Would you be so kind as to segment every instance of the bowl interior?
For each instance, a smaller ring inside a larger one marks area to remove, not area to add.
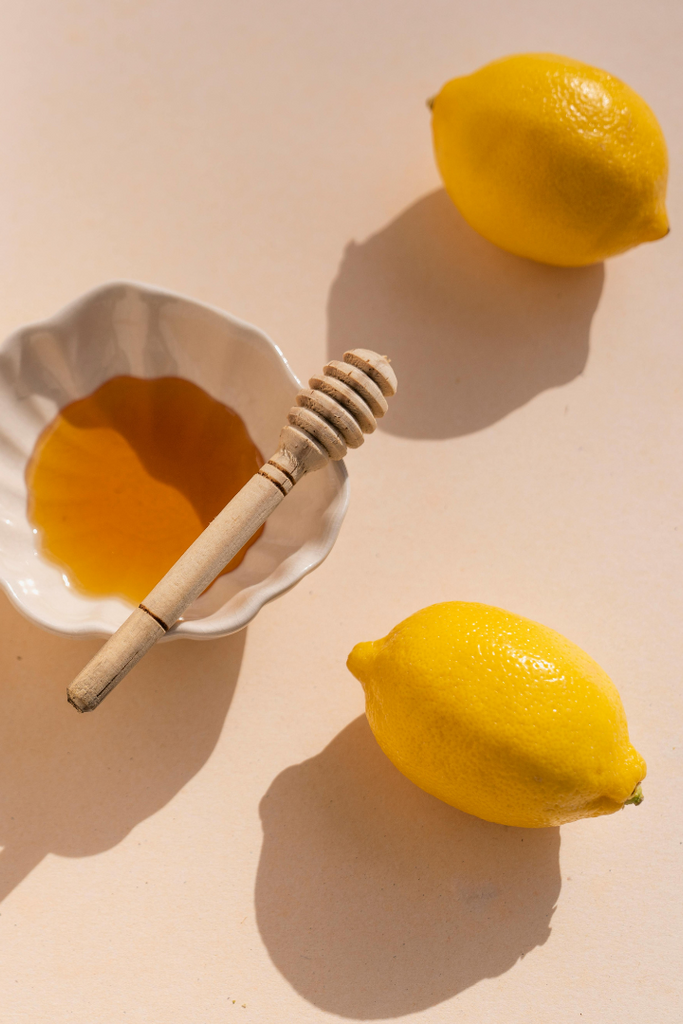
[[[127,282],[109,284],[83,297],[50,320],[23,328],[8,338],[0,352],[0,581],[18,608],[41,625],[58,632],[110,635],[128,615],[132,606],[116,598],[91,598],[73,589],[60,568],[37,553],[35,536],[26,516],[25,466],[39,435],[63,405],[89,394],[111,377],[126,374],[146,378],[175,375],[191,381],[239,413],[266,461],[277,448],[279,434],[299,385],[279,349],[259,330],[216,309],[158,289]],[[222,577],[193,605],[169,636],[216,637],[242,628],[265,602],[291,587],[326,556],[335,539],[348,501],[348,482],[343,464],[334,463],[302,481],[268,520],[265,531],[236,570]]]

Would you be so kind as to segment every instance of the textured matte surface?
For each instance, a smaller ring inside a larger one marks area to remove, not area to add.
[[[333,2],[180,0],[6,0],[0,17],[2,158],[0,162],[2,335],[111,277],[148,280],[228,309],[271,333],[303,380],[351,346],[390,352],[401,386],[375,436],[349,459],[353,500],[338,543],[326,563],[294,591],[265,608],[245,633],[203,644],[179,642],[154,650],[94,715],[79,716],[64,702],[64,687],[99,645],[42,634],[0,601],[0,985],[4,1019],[22,1024],[251,1024],[404,1018],[424,1024],[676,1024],[681,1004],[681,509],[682,106],[679,74],[683,11],[673,0],[521,1],[387,0]],[[451,599],[486,601],[542,622],[577,642],[612,676],[622,695],[634,743],[649,763],[644,804],[620,814],[549,830],[518,832],[459,815],[404,781],[381,754],[362,720],[362,690],[343,665],[354,642],[381,636],[420,606]],[[424,102],[446,79],[508,52],[551,49],[611,70],[643,95],[662,123],[671,154],[670,237],[599,267],[573,272],[535,266],[499,252],[468,230],[440,190]]]

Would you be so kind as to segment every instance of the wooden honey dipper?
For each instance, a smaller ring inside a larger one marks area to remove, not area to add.
[[[388,408],[386,399],[397,392],[397,380],[387,358],[367,349],[355,349],[345,353],[342,361],[332,361],[301,390],[282,430],[279,449],[223,509],[73,681],[67,691],[67,700],[80,712],[93,711],[156,642],[178,621],[184,612],[211,583],[267,519],[303,475],[321,468],[329,461],[344,458],[348,448],[358,448]]]

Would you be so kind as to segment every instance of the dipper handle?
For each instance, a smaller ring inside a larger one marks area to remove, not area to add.
[[[366,349],[346,351],[342,360],[326,364],[322,375],[310,379],[309,388],[300,390],[281,433],[279,450],[247,483],[194,542],[73,681],[67,691],[67,700],[80,712],[93,711],[155,643],[179,620],[185,611],[208,586],[266,520],[304,474],[322,468],[330,460],[341,460],[349,447],[358,447],[387,409],[386,398],[396,393],[397,380],[387,358]]]

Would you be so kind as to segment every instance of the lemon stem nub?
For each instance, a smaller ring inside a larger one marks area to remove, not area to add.
[[[625,802],[624,806],[629,804],[638,805],[643,802],[644,798],[643,792],[640,784],[638,784],[634,790],[632,794]]]
[[[426,100],[426,106],[432,111],[437,97],[434,95]]]

